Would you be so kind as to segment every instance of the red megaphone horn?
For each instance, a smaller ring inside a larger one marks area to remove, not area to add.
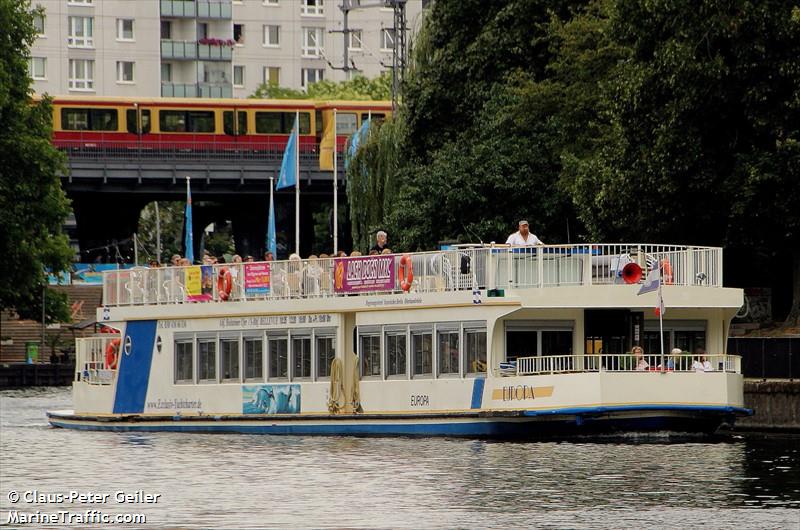
[[[638,283],[642,276],[642,268],[636,263],[631,262],[625,265],[622,271],[622,278],[626,284],[633,284]]]

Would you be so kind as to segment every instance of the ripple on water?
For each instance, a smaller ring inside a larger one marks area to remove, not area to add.
[[[652,440],[639,436],[601,440],[529,443],[450,439],[275,437],[249,435],[157,433],[111,433],[71,431],[47,428],[44,410],[70,408],[68,388],[0,392],[0,430],[2,458],[1,490],[37,489],[44,492],[91,491],[105,493],[142,491],[162,494],[158,504],[137,507],[148,516],[148,526],[213,527],[313,526],[318,527],[519,527],[524,526],[590,528],[697,525],[705,522],[713,527],[778,528],[797,526],[800,502],[800,445],[797,438],[761,439],[740,436],[722,442],[676,441],[665,436]],[[0,513],[6,513],[10,507],[3,490],[0,494]],[[25,505],[26,510],[48,510],[48,505]]]

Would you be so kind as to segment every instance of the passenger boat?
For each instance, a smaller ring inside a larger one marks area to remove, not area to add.
[[[412,254],[107,271],[103,280],[103,304],[96,317],[112,332],[77,340],[75,379],[73,385],[74,410],[47,412],[54,427],[91,430],[217,432],[318,435],[550,436],[657,431],[709,433],[749,412],[744,407],[740,357],[725,354],[730,321],[743,302],[743,291],[722,286],[722,248],[633,244],[580,244],[516,248],[492,245],[468,245]],[[644,276],[661,269],[661,291],[638,295]],[[662,323],[653,311],[660,295],[666,307]],[[679,347],[683,353],[662,355],[659,330],[662,326],[665,352]],[[691,353],[700,347],[709,351],[704,365]],[[644,355],[629,354],[635,344],[643,347]]]

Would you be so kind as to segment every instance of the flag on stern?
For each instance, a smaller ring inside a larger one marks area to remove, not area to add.
[[[185,249],[185,257],[190,263],[194,263],[193,250],[193,239],[192,216],[192,203],[190,185],[190,178],[186,176],[187,196],[185,210],[185,239],[184,243]]]
[[[660,268],[656,268],[650,272],[649,272],[643,284],[637,294],[640,295],[660,289]]]
[[[297,169],[298,129],[298,121],[296,117],[295,123],[285,149],[282,162],[279,178],[276,185],[277,190],[297,185]]]

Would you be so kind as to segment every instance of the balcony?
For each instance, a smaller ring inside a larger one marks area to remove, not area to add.
[[[232,61],[232,47],[227,45],[218,45],[197,43],[197,58],[201,60],[218,61]]]
[[[189,83],[185,84],[179,83],[162,83],[161,92],[161,97],[191,97],[214,98],[232,98],[232,85],[229,83]]]
[[[184,41],[162,40],[161,43],[161,53],[162,59],[189,60],[193,60],[197,59],[198,46],[196,42],[192,41]]]
[[[199,83],[199,96],[205,98],[232,98],[232,84],[228,83]]]
[[[232,16],[232,11],[231,0],[200,0],[196,1],[192,0],[161,0],[161,18],[193,18],[223,20],[230,20]]]

